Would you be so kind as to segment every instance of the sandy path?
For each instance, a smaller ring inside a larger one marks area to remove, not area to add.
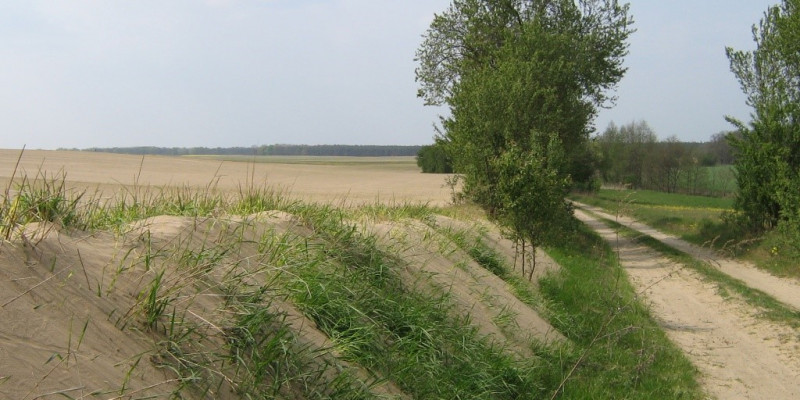
[[[655,251],[623,237],[617,238],[616,232],[585,212],[576,209],[576,216],[596,231],[606,240],[618,247],[621,262],[638,292],[646,298],[654,315],[658,319],[672,341],[681,347],[702,375],[701,382],[710,394],[720,399],[800,399],[800,331],[787,326],[766,321],[757,317],[758,311],[736,300],[726,300],[718,294],[714,283],[706,281],[697,273],[667,259]]]
[[[618,223],[652,237],[667,245],[686,253],[699,260],[705,261],[715,266],[722,272],[743,282],[748,286],[764,292],[781,302],[800,311],[800,281],[792,278],[780,278],[758,269],[750,263],[723,257],[711,249],[705,248],[692,244],[674,236],[662,232],[625,216],[615,216],[605,213],[602,209],[579,203],[572,202],[577,206],[605,218],[617,221]]]

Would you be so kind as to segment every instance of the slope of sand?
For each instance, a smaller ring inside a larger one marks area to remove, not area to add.
[[[19,399],[50,398],[164,398],[179,388],[174,353],[162,351],[169,330],[191,326],[190,340],[177,340],[173,345],[190,360],[204,361],[216,369],[212,377],[221,381],[197,398],[238,399],[236,371],[219,356],[228,353],[236,311],[227,306],[228,291],[259,287],[271,279],[270,255],[259,250],[259,243],[288,236],[304,238],[313,233],[292,216],[281,212],[268,212],[245,218],[198,219],[185,217],[159,216],[135,222],[119,233],[104,232],[88,233],[62,231],[50,224],[32,224],[14,239],[0,246],[0,364],[0,398]],[[385,250],[405,260],[406,282],[410,290],[440,290],[448,285],[453,287],[457,313],[465,314],[478,331],[520,358],[530,356],[531,341],[560,343],[565,339],[532,309],[515,298],[505,283],[480,267],[442,238],[436,242],[453,249],[444,257],[439,246],[426,245],[423,236],[436,234],[422,223],[374,223],[362,229],[379,233]],[[387,376],[379,376],[341,358],[330,338],[285,297],[274,297],[266,306],[278,316],[296,339],[288,345],[314,355],[309,368],[315,368],[314,381],[297,382],[293,385],[318,385],[323,388],[343,372],[358,378],[372,393],[394,399],[409,397]],[[148,294],[159,276],[158,298],[170,297],[169,307],[182,316],[177,324],[162,318],[152,325],[147,322]],[[219,257],[212,269],[204,257]],[[501,324],[500,313],[515,317]],[[294,397],[290,385],[285,397]]]

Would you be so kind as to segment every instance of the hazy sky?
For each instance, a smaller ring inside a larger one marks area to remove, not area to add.
[[[139,0],[133,1],[9,0],[0,2],[0,148],[116,147],[131,146],[246,146],[279,143],[306,144],[424,144],[432,142],[432,125],[443,110],[423,106],[416,94],[414,53],[434,13],[445,10],[450,0]],[[731,127],[723,118],[726,113],[748,121],[750,110],[728,66],[723,47],[753,48],[750,28],[776,0],[631,0],[636,29],[626,63],[630,70],[619,87],[617,107],[603,111],[595,124],[601,132],[612,119],[619,125],[644,118],[662,138],[675,134],[682,140],[706,140],[714,133]]]

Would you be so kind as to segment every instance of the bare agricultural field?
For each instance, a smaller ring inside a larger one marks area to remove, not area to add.
[[[378,202],[389,203],[426,203],[432,205],[445,205],[450,199],[450,188],[444,187],[445,175],[421,174],[412,157],[264,157],[208,156],[198,157],[144,156],[72,151],[25,150],[20,161],[17,176],[26,176],[31,179],[41,172],[51,176],[65,173],[68,184],[81,189],[98,189],[104,193],[117,191],[133,185],[156,187],[189,187],[201,189],[211,186],[222,191],[236,191],[249,185],[268,186],[283,191],[292,198],[322,203],[359,204]],[[0,184],[5,186],[14,172],[21,150],[0,150]]]

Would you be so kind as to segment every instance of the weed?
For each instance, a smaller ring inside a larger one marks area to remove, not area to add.
[[[146,290],[139,296],[143,298],[143,307],[142,305],[146,327],[155,328],[157,324],[172,301],[171,298],[160,293],[162,288],[162,281],[165,270],[161,270],[159,273],[158,271]]]

